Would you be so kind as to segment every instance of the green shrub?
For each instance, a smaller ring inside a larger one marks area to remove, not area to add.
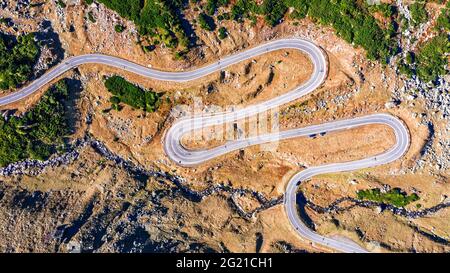
[[[121,0],[97,0],[116,12],[124,18],[131,20],[137,25],[138,30],[141,35],[147,35],[155,38],[165,43],[165,45],[171,48],[175,48],[179,46],[188,48],[189,44],[189,41],[182,26],[180,16],[178,11],[184,7],[186,1],[180,0],[149,0],[145,1],[139,0],[129,0],[125,1]]]
[[[371,5],[369,6],[369,10],[372,12],[379,12],[383,14],[383,16],[388,17],[389,17],[393,16],[396,10],[393,5],[386,3],[382,3],[375,5]]]
[[[64,1],[60,0],[58,0],[57,3],[58,6],[62,8],[66,8],[66,3],[65,5]]]
[[[0,33],[0,89],[5,89],[14,88],[28,79],[32,72],[32,68],[37,59],[39,52],[38,46],[34,40],[34,34],[29,34],[16,37],[16,41]]]
[[[137,109],[141,109],[148,112],[152,112],[156,110],[160,103],[160,98],[159,94],[154,92],[150,90],[145,90],[127,81],[123,78],[119,76],[113,76],[106,79],[105,84],[106,88],[114,95],[110,100],[112,104],[114,109],[118,110],[120,106],[119,104],[123,103]]]
[[[231,14],[227,12],[226,12],[222,14],[221,15],[224,21],[225,20],[230,20],[231,18]]]
[[[405,59],[406,63],[410,65],[414,63],[415,61],[415,56],[413,52],[408,52],[406,55]]]
[[[231,10],[231,18],[236,21],[241,21],[245,18],[249,17],[252,14],[262,14],[262,7],[257,5],[255,1],[251,0],[252,1],[246,0],[237,0]]]
[[[177,51],[176,53],[175,51],[174,57],[176,60],[180,60],[185,59],[186,52],[182,51]]]
[[[123,25],[117,24],[114,26],[115,31],[118,33],[120,33],[124,31],[125,29],[125,27]]]
[[[56,151],[57,147],[64,144],[64,138],[70,131],[66,114],[66,108],[64,104],[68,96],[68,88],[65,80],[61,80],[50,88],[43,96],[37,105],[35,106],[22,117],[12,117],[6,121],[0,118],[0,166],[4,166],[11,163],[31,158],[33,159],[44,160]]]
[[[283,1],[277,0],[264,0],[263,5],[263,11],[265,15],[265,20],[270,26],[274,26],[278,24],[283,17],[287,10],[287,8]]]
[[[225,39],[228,35],[227,31],[225,27],[221,27],[220,29],[219,27],[218,36],[221,39]]]
[[[200,13],[198,17],[198,22],[201,28],[208,31],[212,31],[215,30],[216,26],[212,17],[209,16],[204,13]]]
[[[411,78],[415,73],[413,69],[410,65],[406,63],[402,60],[401,59],[398,65],[399,72],[404,75],[408,77],[409,78]]]
[[[89,11],[87,16],[88,16],[89,21],[93,23],[96,23],[96,20],[94,16],[92,11]]]
[[[450,45],[449,36],[443,33],[433,38],[429,41],[420,49],[416,56],[417,70],[417,74],[420,79],[426,82],[432,81],[436,80],[439,76],[445,75],[448,73],[448,69],[446,69],[446,65],[448,65],[448,56],[445,56],[450,53]]]
[[[428,17],[428,14],[425,8],[425,3],[421,2],[415,2],[409,6],[409,8],[413,25],[416,26],[423,23],[427,21]]]
[[[441,9],[441,12],[437,20],[437,22],[436,26],[439,32],[440,31],[450,31],[450,1],[448,1],[445,7]]]
[[[290,17],[297,19],[301,19],[307,16],[319,23],[333,27],[336,31],[338,35],[348,42],[364,48],[367,52],[368,58],[374,60],[380,60],[385,64],[389,57],[395,54],[395,40],[391,39],[397,34],[393,26],[386,30],[382,29],[367,7],[353,0],[277,0],[265,0],[260,6],[253,0],[237,0],[231,9],[231,18],[237,21],[241,21],[247,18],[252,20],[254,25],[256,21],[256,15],[263,15],[267,23],[272,26],[276,25],[283,17],[288,7],[295,8]],[[392,6],[384,6],[380,8],[384,14],[391,15],[395,11]]]
[[[207,13],[208,14],[212,16],[213,15],[214,15],[217,10],[220,6],[226,6],[229,4],[229,0],[207,0],[206,4],[205,9]]]
[[[295,10],[288,16],[292,19],[302,19],[306,18],[306,14],[307,15],[303,9],[303,11],[299,10]]]
[[[115,96],[114,96],[110,98],[110,102],[113,104],[119,104],[121,101],[119,97]]]
[[[374,17],[362,6],[358,5],[356,1],[350,0],[338,0],[334,1],[322,0],[285,0],[287,6],[292,6],[297,10],[301,10],[310,17],[316,20],[321,24],[333,26],[339,36],[350,43],[361,46],[367,51],[368,58],[373,60],[378,59],[385,62],[392,53],[391,45],[394,41],[388,33],[381,29]]]
[[[380,189],[376,188],[374,189],[370,189],[357,191],[357,195],[358,199],[364,200],[368,200],[383,203],[392,205],[398,207],[403,207],[407,205],[420,199],[418,195],[414,193],[410,195],[408,195],[399,188],[394,188],[388,191],[389,192],[382,193]]]

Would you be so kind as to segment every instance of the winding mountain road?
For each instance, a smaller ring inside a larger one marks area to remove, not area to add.
[[[409,134],[402,122],[395,117],[388,114],[376,114],[295,129],[261,135],[254,137],[229,141],[223,145],[211,149],[197,150],[188,150],[180,142],[182,136],[194,130],[210,126],[219,125],[237,120],[270,110],[295,100],[317,89],[325,80],[327,73],[327,63],[322,50],[312,43],[301,39],[283,39],[270,42],[224,58],[214,63],[191,71],[181,72],[166,72],[148,68],[120,58],[98,54],[81,55],[69,58],[29,85],[14,93],[0,98],[0,105],[6,105],[22,99],[37,91],[45,85],[65,72],[80,65],[90,63],[103,64],[121,69],[157,80],[183,82],[194,80],[223,69],[233,64],[273,51],[283,49],[295,49],[307,54],[314,66],[314,70],[309,80],[305,83],[282,95],[261,103],[231,112],[216,113],[208,115],[193,116],[177,120],[165,134],[164,143],[164,149],[167,155],[178,164],[187,167],[194,166],[230,152],[254,145],[315,134],[344,130],[371,124],[383,124],[392,128],[396,138],[396,144],[387,151],[378,155],[355,161],[331,164],[312,167],[298,173],[289,181],[284,199],[286,213],[293,227],[300,236],[312,242],[343,252],[367,252],[364,248],[352,242],[325,237],[318,234],[306,226],[300,218],[297,212],[296,193],[298,186],[301,182],[313,176],[326,173],[350,171],[389,163],[401,157],[409,147]]]

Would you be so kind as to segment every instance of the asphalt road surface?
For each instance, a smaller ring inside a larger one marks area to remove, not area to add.
[[[282,95],[256,105],[230,112],[213,113],[208,115],[190,116],[177,120],[170,129],[166,132],[163,145],[166,153],[173,161],[182,166],[191,167],[220,156],[249,146],[298,137],[322,134],[340,130],[345,130],[369,124],[383,124],[392,128],[396,137],[396,144],[386,152],[359,160],[311,167],[297,174],[289,181],[284,199],[286,213],[293,227],[302,238],[338,251],[347,252],[367,252],[364,248],[348,240],[342,240],[330,238],[320,235],[307,227],[297,213],[296,194],[298,186],[302,181],[319,174],[348,171],[371,167],[389,163],[401,157],[409,147],[409,135],[407,129],[400,120],[388,114],[376,114],[295,129],[261,135],[254,137],[229,141],[222,145],[211,149],[195,150],[188,150],[180,142],[182,136],[194,130],[236,121],[273,109],[297,99],[317,89],[325,80],[327,73],[327,63],[322,50],[312,43],[301,39],[283,39],[270,42],[224,58],[214,63],[194,70],[183,72],[166,72],[148,68],[120,58],[98,54],[81,55],[69,58],[29,85],[14,93],[0,98],[0,105],[6,105],[22,99],[37,91],[49,82],[67,71],[82,64],[93,63],[111,66],[154,79],[166,81],[185,82],[200,78],[223,69],[233,64],[273,51],[283,49],[293,49],[300,50],[308,56],[314,65],[314,70],[309,80],[305,83]]]

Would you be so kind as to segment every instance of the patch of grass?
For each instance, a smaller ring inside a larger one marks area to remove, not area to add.
[[[152,112],[156,110],[160,103],[160,95],[152,90],[145,90],[127,81],[123,78],[119,76],[113,76],[105,79],[105,85],[109,92],[111,92],[114,96],[110,100],[113,109],[121,111],[122,107],[119,103],[123,103],[132,107],[136,109],[141,109],[148,112]]]
[[[386,192],[381,192],[381,190],[377,188],[373,189],[370,189],[357,191],[357,195],[358,199],[364,200],[368,200],[383,203],[392,205],[398,207],[403,207],[407,205],[420,199],[418,195],[414,193],[410,195],[408,195],[399,188],[394,188]]]

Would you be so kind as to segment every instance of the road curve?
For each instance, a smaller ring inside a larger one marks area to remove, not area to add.
[[[231,65],[265,53],[281,49],[294,49],[299,50],[308,55],[314,66],[314,70],[309,80],[304,84],[282,95],[256,105],[232,112],[217,113],[180,119],[166,132],[164,140],[164,149],[167,155],[178,164],[184,166],[194,166],[227,153],[253,145],[286,139],[353,128],[370,124],[383,124],[392,128],[396,137],[396,144],[387,151],[378,155],[355,161],[338,163],[312,167],[298,173],[289,181],[284,199],[286,213],[293,227],[300,236],[315,243],[343,252],[367,252],[355,243],[330,238],[322,236],[309,229],[302,221],[297,213],[296,194],[299,183],[315,175],[334,172],[350,171],[389,163],[401,157],[406,151],[409,145],[409,135],[407,129],[399,119],[387,114],[376,114],[350,119],[335,121],[323,124],[262,135],[256,137],[231,141],[221,146],[206,150],[187,150],[180,142],[182,136],[190,131],[214,125],[230,122],[263,112],[293,101],[317,89],[325,80],[327,73],[326,59],[322,51],[315,45],[308,41],[300,39],[283,39],[270,42],[224,58],[216,62],[192,71],[180,72],[166,72],[148,68],[120,58],[98,54],[81,55],[69,58],[29,85],[14,93],[0,98],[0,106],[12,103],[25,98],[65,72],[80,65],[90,63],[102,64],[125,70],[149,78],[166,81],[184,82],[194,80],[223,69]]]

